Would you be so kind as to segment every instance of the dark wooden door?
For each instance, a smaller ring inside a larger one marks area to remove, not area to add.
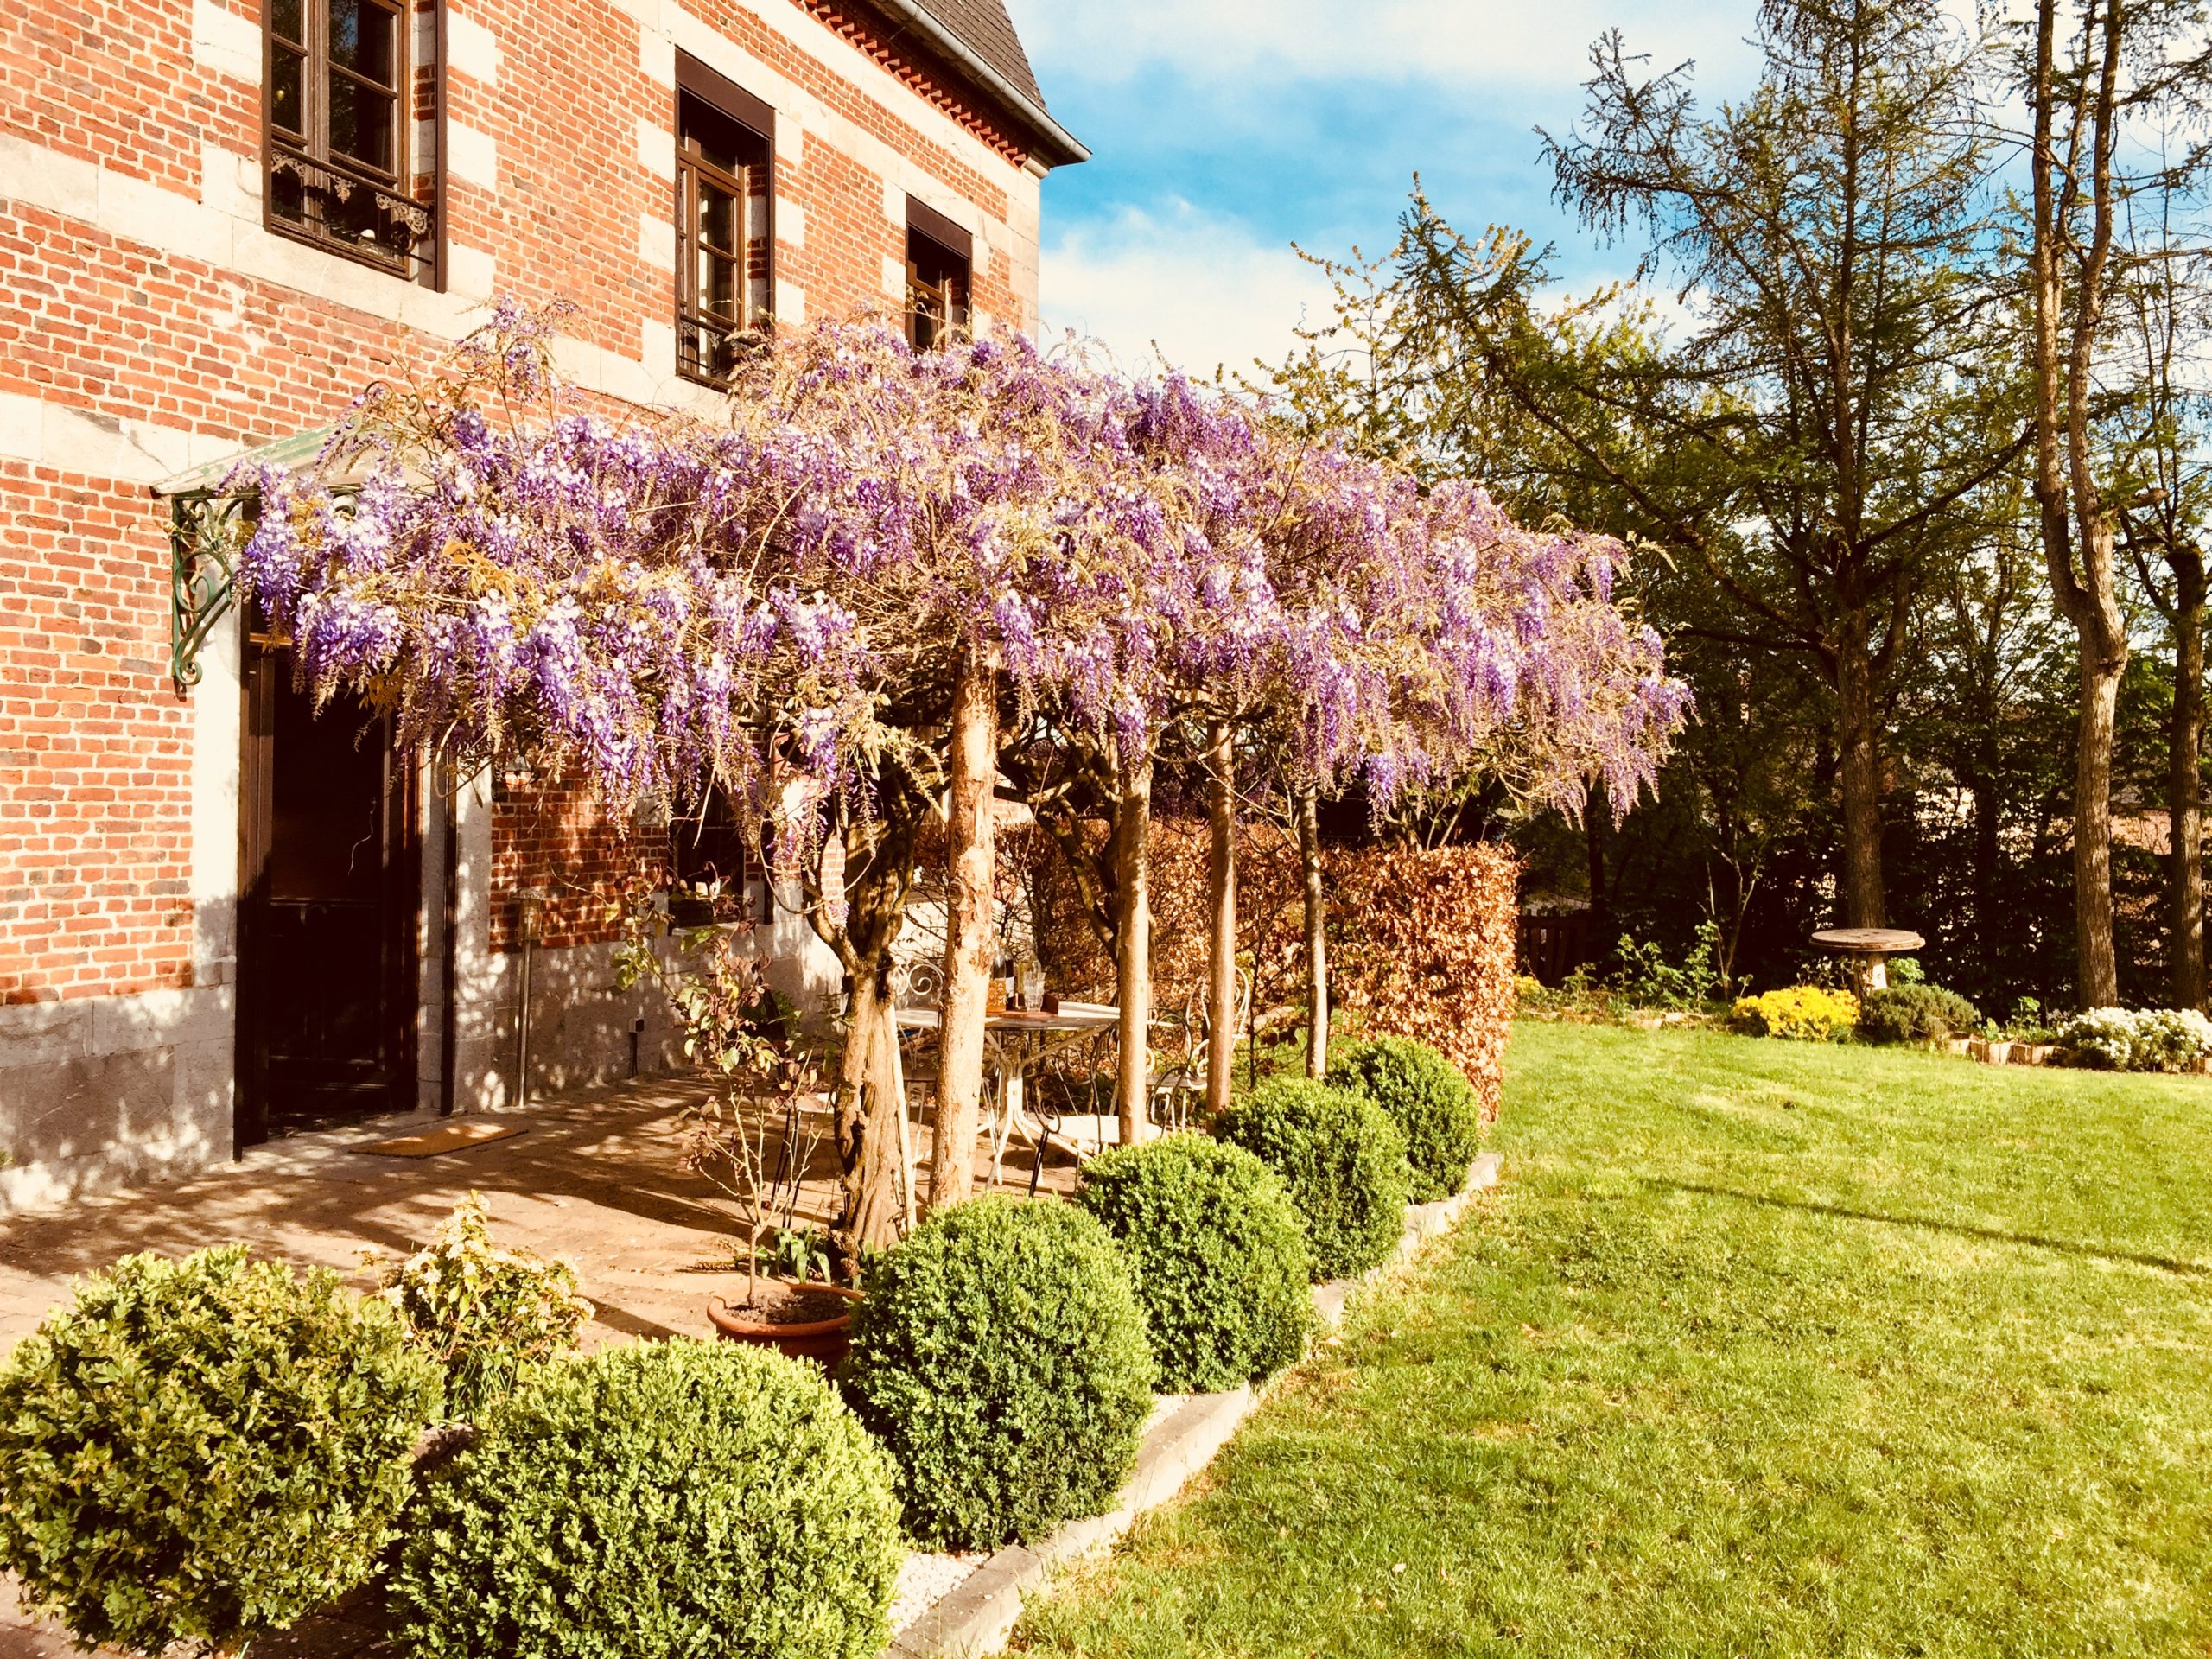
[[[415,770],[393,747],[387,725],[350,700],[335,700],[317,715],[310,695],[293,688],[290,658],[283,648],[257,639],[249,648],[244,688],[237,1136],[242,1146],[287,1129],[312,1127],[414,1105],[419,868]]]

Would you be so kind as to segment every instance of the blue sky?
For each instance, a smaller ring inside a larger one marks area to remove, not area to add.
[[[1326,283],[1291,252],[1291,243],[1333,257],[1387,249],[1416,170],[1443,213],[1465,229],[1510,223],[1559,245],[1559,271],[1577,287],[1626,273],[1633,254],[1595,244],[1551,202],[1534,127],[1564,132],[1578,118],[1590,43],[1610,25],[1663,66],[1694,58],[1701,88],[1728,94],[1748,79],[1752,0],[1009,0],[1053,113],[1094,150],[1094,159],[1046,180],[1041,302],[1046,326],[1097,336],[1132,365],[1152,358],[1154,340],[1169,360],[1198,372],[1285,354],[1300,317],[1325,313]]]

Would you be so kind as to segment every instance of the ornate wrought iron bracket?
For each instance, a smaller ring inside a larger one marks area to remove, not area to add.
[[[226,615],[234,603],[232,558],[238,542],[247,498],[201,492],[175,497],[171,502],[171,676],[181,695],[199,683],[201,676],[199,655],[216,624]]]

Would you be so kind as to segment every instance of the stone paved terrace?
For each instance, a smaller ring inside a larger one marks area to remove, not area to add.
[[[583,1336],[586,1349],[637,1338],[714,1334],[704,1310],[709,1296],[742,1297],[744,1274],[727,1268],[736,1249],[737,1205],[682,1164],[683,1112],[706,1097],[706,1083],[677,1077],[637,1082],[575,1095],[499,1118],[526,1126],[515,1136],[423,1159],[391,1158],[361,1152],[366,1143],[438,1126],[435,1114],[396,1115],[352,1126],[287,1137],[249,1150],[243,1159],[181,1183],[78,1200],[67,1209],[0,1220],[0,1353],[34,1329],[49,1307],[67,1299],[70,1277],[137,1250],[180,1255],[212,1244],[242,1241],[260,1253],[336,1268],[365,1290],[376,1277],[361,1255],[401,1256],[426,1242],[457,1202],[473,1189],[486,1198],[495,1238],[570,1261],[597,1313]],[[293,1638],[256,1643],[257,1659],[332,1658],[385,1649],[347,1620],[319,1618]],[[62,1636],[19,1618],[10,1584],[0,1576],[0,1659],[55,1659],[74,1651]],[[824,1224],[833,1211],[836,1161],[824,1114],[798,1211],[802,1224]],[[1027,1181],[1029,1152],[1017,1141],[1007,1155],[1005,1179],[1018,1186]],[[1058,1191],[1072,1185],[1072,1167],[1058,1157],[1046,1165],[1045,1183]],[[916,1150],[926,1160],[926,1129]]]
[[[497,1119],[525,1125],[519,1135],[418,1160],[365,1154],[365,1144],[438,1126],[435,1114],[403,1115],[276,1140],[188,1181],[80,1199],[64,1209],[0,1220],[0,1351],[31,1331],[75,1275],[136,1250],[175,1255],[233,1240],[302,1264],[330,1265],[366,1289],[375,1275],[360,1262],[365,1250],[397,1257],[416,1249],[470,1190],[486,1195],[496,1238],[570,1261],[599,1313],[586,1335],[587,1348],[627,1338],[712,1334],[704,1301],[742,1286],[741,1273],[702,1271],[703,1264],[733,1256],[739,1207],[709,1181],[682,1168],[683,1111],[707,1097],[705,1084],[682,1077],[636,1082],[569,1096]],[[819,1130],[797,1218],[803,1224],[824,1225],[834,1210],[836,1164],[823,1111],[815,1109]],[[1017,1141],[1007,1154],[1006,1180],[1027,1183],[1029,1151]],[[1044,1173],[1046,1185],[1065,1189],[1073,1173],[1056,1154]],[[918,1154],[927,1159],[927,1130],[917,1122]]]

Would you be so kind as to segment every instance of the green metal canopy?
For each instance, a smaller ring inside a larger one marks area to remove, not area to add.
[[[298,467],[318,457],[334,429],[327,424],[179,472],[153,486],[153,493],[170,505],[171,588],[171,677],[181,695],[200,680],[199,654],[213,626],[229,612],[234,599],[232,557],[254,503],[251,492],[222,493],[223,481],[239,466]]]

